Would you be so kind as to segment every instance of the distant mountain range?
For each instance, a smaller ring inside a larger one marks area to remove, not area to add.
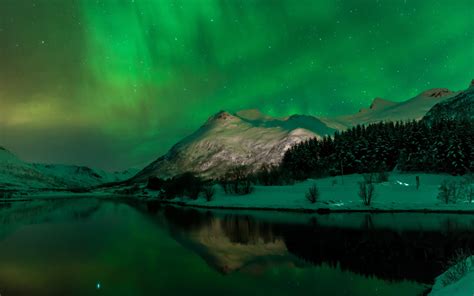
[[[206,123],[195,132],[181,140],[166,153],[146,167],[133,178],[134,181],[143,181],[151,176],[170,177],[187,171],[191,171],[206,177],[219,177],[231,168],[237,165],[246,165],[252,170],[256,170],[265,165],[275,165],[280,162],[286,150],[293,145],[313,137],[322,137],[361,124],[367,124],[384,121],[396,121],[421,120],[433,106],[443,102],[450,102],[463,95],[468,91],[454,92],[444,88],[436,88],[424,92],[415,97],[403,102],[394,102],[378,98],[374,99],[369,108],[363,109],[356,114],[334,117],[318,117],[306,115],[296,115],[280,118],[265,115],[256,110],[245,110],[233,114],[228,112],[222,111],[209,118]]]
[[[95,186],[105,183],[121,181],[128,179],[138,172],[137,168],[119,172],[109,173],[102,170],[89,168],[84,166],[49,164],[27,163],[18,158],[4,147],[0,147],[0,189],[17,190],[24,190],[59,189],[64,189],[79,188]]]

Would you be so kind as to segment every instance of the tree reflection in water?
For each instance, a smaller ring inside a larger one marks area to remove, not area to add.
[[[473,219],[466,215],[444,215],[428,216],[433,214],[349,214],[307,215],[304,221],[280,223],[277,219],[260,219],[255,216],[229,212],[215,212],[167,206],[153,210],[155,217],[165,216],[171,234],[184,245],[196,252],[215,268],[226,273],[260,264],[291,264],[300,266],[305,264],[320,265],[325,264],[367,276],[373,276],[390,281],[409,280],[430,284],[443,270],[445,262],[459,249],[474,249],[474,231],[472,227]],[[379,226],[376,221],[384,220],[384,215],[390,215],[389,220],[401,215],[400,220],[406,219],[421,221],[429,219],[426,223],[415,224],[404,228],[389,223]],[[327,223],[331,215],[354,215],[350,225],[342,225]],[[276,217],[286,214],[275,213]]]

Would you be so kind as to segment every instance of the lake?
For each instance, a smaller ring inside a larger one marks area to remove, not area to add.
[[[444,269],[447,259],[460,248],[474,248],[474,216],[447,214],[366,214],[362,213],[317,215],[277,212],[202,210],[161,205],[156,203],[136,203],[85,198],[70,200],[0,203],[0,295],[246,295],[422,295]]]

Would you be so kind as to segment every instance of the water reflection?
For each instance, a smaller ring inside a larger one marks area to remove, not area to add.
[[[81,199],[0,204],[0,295],[163,295],[186,294],[213,295],[251,295],[255,294],[294,295],[420,295],[442,268],[442,262],[459,247],[473,247],[473,217],[466,215],[422,215],[418,214],[374,215],[357,214],[325,215],[309,215],[267,212],[206,211],[153,204],[116,202],[93,199]]]
[[[275,213],[277,222],[272,222],[268,215],[264,220],[252,215],[242,215],[237,212],[232,213],[203,211],[195,209],[177,208],[169,206],[159,209],[150,207],[155,216],[165,215],[171,233],[175,238],[200,255],[212,266],[218,270],[227,273],[261,261],[268,265],[270,261],[300,266],[308,263],[319,266],[325,264],[367,276],[372,276],[388,280],[411,280],[423,283],[429,283],[444,270],[446,261],[459,249],[474,249],[474,218],[468,215],[424,214],[362,214],[302,215],[306,218],[291,222],[291,217],[284,223],[278,221],[279,216],[292,214]]]

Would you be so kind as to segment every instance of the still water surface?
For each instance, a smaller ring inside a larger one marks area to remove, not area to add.
[[[466,215],[402,214],[341,214],[317,215],[270,212],[205,211],[142,203],[134,204],[93,199],[0,203],[0,292],[2,296],[21,295],[298,295],[421,295],[443,269],[443,261],[459,248],[474,247],[474,217]]]

